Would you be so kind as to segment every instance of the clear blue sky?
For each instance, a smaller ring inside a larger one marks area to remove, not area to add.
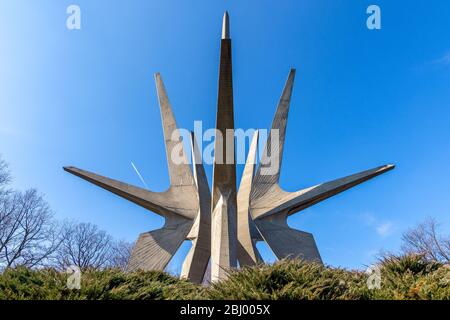
[[[281,90],[290,67],[298,68],[291,108],[281,179],[282,188],[292,191],[383,164],[396,163],[395,170],[299,213],[288,220],[291,226],[313,233],[325,262],[335,266],[362,268],[374,260],[374,254],[380,250],[398,250],[402,233],[428,216],[436,217],[442,224],[442,232],[450,230],[450,4],[447,0],[424,1],[375,1],[382,9],[382,30],[371,31],[366,28],[366,7],[373,2],[360,0],[256,1],[120,1],[78,0],[66,1],[2,0],[0,4],[0,152],[11,165],[17,188],[37,187],[44,194],[59,219],[75,219],[94,223],[118,238],[134,241],[139,233],[158,228],[164,222],[160,217],[63,171],[62,166],[73,165],[137,185],[142,185],[129,162],[134,161],[152,191],[164,191],[168,186],[167,169],[153,74],[159,71],[164,78],[179,126],[192,129],[194,120],[203,120],[203,128],[214,127],[215,117],[221,21],[224,10],[230,11],[233,58],[236,126],[242,128],[266,128],[270,125]],[[77,3],[81,9],[81,30],[67,30],[66,25],[66,7]],[[169,270],[176,272],[189,246],[185,244],[169,266]],[[271,260],[271,253],[262,245],[263,255]]]

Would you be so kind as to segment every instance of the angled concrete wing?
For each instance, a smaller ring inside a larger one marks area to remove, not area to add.
[[[167,217],[172,215],[193,220],[197,214],[198,206],[195,199],[189,199],[185,204],[183,198],[180,198],[171,188],[169,191],[157,193],[125,183],[84,170],[73,167],[64,167],[64,170],[96,185],[128,200],[164,217]],[[176,189],[180,190],[180,192],[192,192],[192,188],[188,186],[178,186]]]
[[[127,267],[127,271],[144,270],[164,270],[168,263],[186,238],[186,236],[192,226],[192,221],[184,219],[172,219],[168,218],[163,228],[143,233],[139,237],[133,249],[131,257]]]
[[[129,270],[144,269],[142,270],[164,269],[181,244],[186,238],[198,214],[200,206],[198,192],[175,120],[161,76],[158,72],[155,76],[161,114],[170,181],[170,188],[164,192],[156,193],[115,180],[73,167],[65,167],[64,170],[82,178],[139,205],[160,215],[165,218],[165,224],[163,228],[141,234],[136,243],[129,264]]]
[[[286,218],[280,215],[271,219],[266,219],[256,220],[256,224],[264,239],[278,259],[289,258],[300,258],[304,260],[316,261],[317,262],[322,262],[316,243],[312,234],[294,229],[289,227],[286,222]]]
[[[252,209],[252,214],[255,219],[261,219],[275,214],[284,213],[291,215],[346,190],[364,182],[393,169],[395,165],[384,165],[355,174],[311,187],[295,192],[287,192],[282,190],[278,184],[273,185],[266,194],[266,195],[253,202]]]
[[[250,199],[250,212],[259,231],[264,239],[279,258],[301,256],[303,259],[321,261],[317,247],[311,234],[289,228],[286,221],[289,215],[299,211],[392,169],[393,165],[383,166],[309,188],[295,192],[284,192],[279,185],[279,181],[289,108],[292,93],[295,70],[291,69],[280,99],[260,164],[253,181]]]

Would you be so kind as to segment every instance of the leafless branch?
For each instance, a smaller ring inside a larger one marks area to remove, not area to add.
[[[435,219],[429,218],[422,222],[415,228],[408,230],[402,237],[403,244],[401,249],[406,253],[414,253],[423,255],[426,259],[438,261],[446,263],[450,262],[450,236],[442,236],[438,235],[438,228],[439,226]]]
[[[56,249],[58,245],[58,232],[53,221],[53,215],[48,205],[34,188],[24,192],[10,191],[0,199],[0,269],[21,265],[32,267],[43,265],[50,256]]]

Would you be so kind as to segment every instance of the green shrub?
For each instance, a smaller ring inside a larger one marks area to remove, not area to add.
[[[183,280],[178,279],[166,273],[158,271],[126,273],[116,269],[111,269],[99,271],[86,271],[82,273],[80,290],[72,290],[67,288],[67,275],[51,269],[35,270],[34,271],[22,267],[6,270],[0,277],[0,299],[73,299],[80,300],[145,299],[149,300],[194,299],[199,295],[203,288]]]
[[[0,299],[34,299],[117,300],[137,299],[142,300],[201,299],[283,299],[288,300],[311,299],[444,299],[450,299],[450,266],[424,260],[421,256],[386,256],[377,263],[381,274],[381,288],[370,290],[367,285],[368,275],[362,272],[330,267],[298,260],[283,260],[270,265],[263,264],[231,271],[227,280],[215,283],[208,287],[193,284],[187,281],[178,279],[164,272],[156,271],[125,273],[116,269],[97,271],[91,270],[82,273],[80,290],[69,290],[66,285],[67,275],[51,269],[33,270],[21,267],[4,271],[0,276]]]
[[[370,297],[374,299],[397,299],[401,300],[420,299],[450,299],[450,270],[448,265],[442,265],[441,263],[425,260],[421,255],[410,255],[400,256],[388,255],[380,260],[380,266],[382,278],[381,288],[370,291]]]
[[[283,299],[287,300],[310,299],[444,299],[450,299],[450,270],[449,266],[423,259],[423,257],[415,255],[396,256],[390,255],[381,259],[378,265],[381,277],[380,288],[369,289],[367,283],[369,276],[362,272],[328,267],[313,263],[309,263],[297,260],[283,260],[271,265],[263,265],[230,272],[230,277],[226,280],[212,285],[205,293],[207,298],[214,299]]]

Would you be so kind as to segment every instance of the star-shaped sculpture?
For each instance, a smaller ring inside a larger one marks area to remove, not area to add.
[[[157,73],[155,77],[163,128],[170,183],[168,191],[157,193],[73,167],[64,167],[65,170],[164,217],[166,222],[161,229],[145,232],[140,235],[133,250],[128,270],[163,270],[185,239],[191,240],[192,246],[183,263],[181,276],[197,283],[203,282],[209,261],[211,266],[210,272],[212,281],[226,278],[228,269],[237,267],[238,260],[240,266],[253,265],[263,261],[256,247],[256,241],[265,241],[278,258],[298,258],[321,262],[321,258],[312,234],[290,228],[287,224],[287,217],[394,168],[394,165],[386,165],[294,192],[283,191],[279,184],[280,171],[286,132],[286,128],[295,74],[295,69],[291,70],[281,96],[272,124],[263,155],[256,170],[255,165],[258,140],[258,130],[253,137],[238,192],[236,188],[236,163],[223,163],[217,159],[235,159],[234,138],[226,135],[227,130],[234,131],[231,49],[228,14],[225,13],[223,20],[220,61],[216,128],[224,138],[223,143],[215,142],[212,191],[209,188],[196,138],[191,134],[192,170],[189,164],[161,76]],[[182,161],[175,162],[172,155],[177,150]],[[278,160],[274,166],[273,159]]]

